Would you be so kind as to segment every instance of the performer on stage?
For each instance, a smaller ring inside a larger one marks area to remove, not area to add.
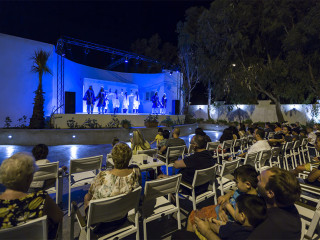
[[[166,114],[167,100],[167,99],[165,92],[162,98],[162,100],[160,112],[163,116],[164,115]]]
[[[108,99],[106,95],[106,93],[103,86],[101,86],[101,88],[97,96],[96,97],[97,101],[98,99],[98,103],[97,105],[99,114],[104,114],[106,105],[106,99],[108,102]]]
[[[120,104],[119,97],[117,90],[117,88],[113,94],[112,101],[114,111],[114,115],[116,113],[118,113]]]
[[[123,99],[122,105],[122,109],[123,113],[127,113],[128,112],[129,100],[130,94],[128,97],[127,92],[125,92]]]
[[[154,96],[152,96],[152,100],[151,98],[153,104],[152,107],[152,114],[157,114],[159,113],[158,110],[160,104],[158,94],[158,92],[155,92]]]
[[[136,91],[133,102],[133,113],[138,113],[139,106],[140,104],[140,100],[139,96],[138,91]]]
[[[95,100],[95,95],[93,90],[92,85],[90,85],[88,90],[87,90],[83,99],[84,100],[86,100],[87,108],[87,112],[88,114],[93,113],[94,103],[96,99]]]

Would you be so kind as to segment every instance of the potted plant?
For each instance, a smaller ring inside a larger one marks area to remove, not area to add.
[[[157,127],[159,122],[158,121],[158,117],[157,115],[153,115],[149,114],[147,118],[144,121],[145,126],[148,128]]]
[[[126,119],[123,120],[119,123],[121,124],[123,128],[128,129],[130,129],[132,126],[131,121]]]
[[[174,125],[174,123],[172,119],[171,120],[170,116],[167,116],[165,120],[161,121],[161,125],[163,125],[167,127],[170,127]]]

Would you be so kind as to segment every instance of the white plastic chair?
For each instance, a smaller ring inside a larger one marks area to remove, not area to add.
[[[169,161],[172,159],[177,159],[181,157],[183,160],[186,147],[187,146],[183,145],[181,146],[169,147],[168,146],[167,151],[165,156],[163,155],[158,154],[158,159],[162,161],[165,161],[166,168],[166,172],[169,176],[168,168],[173,166],[173,162]]]
[[[214,196],[214,204],[217,204],[216,188],[215,187],[216,172],[218,167],[218,165],[216,165],[209,168],[198,170],[196,170],[194,176],[193,180],[192,185],[189,184],[185,182],[181,181],[181,185],[191,190],[192,193],[191,196],[187,195],[184,195],[187,199],[191,201],[193,206],[193,210],[196,210],[196,205],[201,202],[213,196]],[[209,188],[211,189],[209,189],[205,192],[197,196],[196,196],[195,192],[195,188],[202,185],[207,183],[209,183],[212,185],[212,189],[210,185]]]
[[[300,140],[296,140],[295,142],[294,140],[294,144],[292,150],[292,154],[294,162],[295,167],[299,166],[297,165],[302,165],[303,163],[300,152],[301,141]],[[298,164],[298,160],[299,158],[299,162]]]
[[[208,142],[206,148],[206,150],[211,151],[213,151],[213,158],[217,158],[218,160],[218,148],[220,144],[220,142]]]
[[[244,159],[244,163],[242,164],[246,165],[250,165],[254,167],[256,167],[256,164],[259,156],[259,152],[255,152],[251,153],[247,153]]]
[[[264,151],[260,151],[259,154],[258,159],[255,166],[257,171],[261,173],[263,171],[268,169],[272,167],[272,161],[271,163],[272,154],[272,150],[262,150]],[[268,161],[269,165],[267,166],[266,164]]]
[[[220,162],[223,162],[224,158],[232,155],[233,153],[233,141],[235,140],[227,140],[225,141],[224,141],[221,147],[221,153],[218,152],[218,156],[222,158],[222,161]]]
[[[233,174],[234,170],[239,166],[239,163],[241,159],[235,159],[237,160],[229,161],[225,161],[221,167],[221,169],[219,173],[217,173],[218,177],[217,176],[218,183],[220,186],[221,195],[224,195],[224,191],[234,186],[235,186],[235,184]]]
[[[301,143],[301,152],[303,159],[304,163],[309,163],[311,160],[309,150],[308,143],[308,139],[306,138],[304,138]]]
[[[293,144],[295,143],[291,142],[287,142],[285,145],[283,153],[284,153],[284,163],[285,169],[289,171],[290,170],[289,168],[289,164],[288,159],[292,160],[291,161],[292,167],[294,170],[296,166],[295,167],[294,160],[292,152]]]
[[[145,185],[144,196],[144,200],[141,208],[142,212],[143,226],[144,236],[144,240],[147,240],[147,223],[152,221],[163,217],[170,214],[177,213],[177,217],[178,229],[181,229],[181,221],[179,201],[178,193],[180,185],[181,178],[181,174],[170,176],[171,177],[151,181],[147,181]],[[166,195],[171,196],[171,194],[175,194],[176,205],[172,204],[168,199],[164,197]]]
[[[47,163],[36,166],[38,167],[38,169],[35,173],[33,178],[33,182],[31,183],[30,188],[36,187],[39,182],[43,183],[45,181],[51,179],[55,179],[56,181],[55,186],[45,189],[49,194],[55,193],[56,195],[56,202],[57,204],[61,202],[62,198],[62,192],[63,188],[62,183],[63,183],[62,179],[63,178],[59,179],[59,162],[55,162],[51,163]]]
[[[272,155],[270,160],[271,166],[271,167],[275,166],[279,166],[277,167],[281,168],[280,157],[281,152],[281,148],[279,147],[272,147],[271,151]]]
[[[134,217],[134,223],[132,223],[114,231],[103,236],[99,236],[99,239],[121,239],[134,233],[136,233],[136,240],[139,240],[139,222],[138,220],[139,216],[138,207],[140,198],[141,190],[140,186],[133,191],[127,194],[123,194],[113,197],[95,200],[91,200],[89,204],[87,216],[87,221],[85,221],[85,217],[81,215],[76,203],[72,201],[72,211],[70,227],[70,239],[74,239],[74,229],[75,217],[82,231],[86,234],[86,239],[90,240],[93,234],[91,230],[92,225],[99,223],[109,222],[118,220],[124,218],[128,213],[128,218]]]
[[[69,179],[68,181],[69,185],[68,206],[68,216],[70,216],[71,210],[71,189],[74,188],[86,185],[91,183],[94,177],[98,174],[101,169],[102,163],[102,155],[99,155],[99,156],[77,159],[70,160]]]
[[[24,224],[17,226],[0,230],[0,239],[3,240],[24,240],[28,237],[33,239],[36,240],[47,240],[48,238],[47,220],[47,216],[45,214],[45,216],[32,220],[29,221]]]

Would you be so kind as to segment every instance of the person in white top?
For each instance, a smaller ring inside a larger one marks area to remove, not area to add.
[[[315,131],[314,133],[312,127],[308,126],[306,129],[308,134],[307,136],[309,144],[313,146],[315,144],[316,140],[316,136]]]

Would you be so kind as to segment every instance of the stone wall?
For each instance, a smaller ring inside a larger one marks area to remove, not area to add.
[[[277,118],[276,114],[275,105],[270,103],[272,101],[267,100],[265,101],[259,101],[259,104],[255,105],[226,105],[219,103],[211,107],[210,115],[212,119],[217,120],[239,121],[239,115],[242,120],[250,118],[254,122],[277,122]],[[319,104],[315,105],[307,104],[282,104],[281,108],[285,121],[288,121],[289,123],[298,122],[304,124],[308,121],[314,120],[315,122],[319,122],[320,119],[319,116],[314,116],[312,109],[315,107],[319,107]],[[189,112],[194,115],[195,118],[199,118],[208,119],[207,109],[207,105],[190,105]]]

